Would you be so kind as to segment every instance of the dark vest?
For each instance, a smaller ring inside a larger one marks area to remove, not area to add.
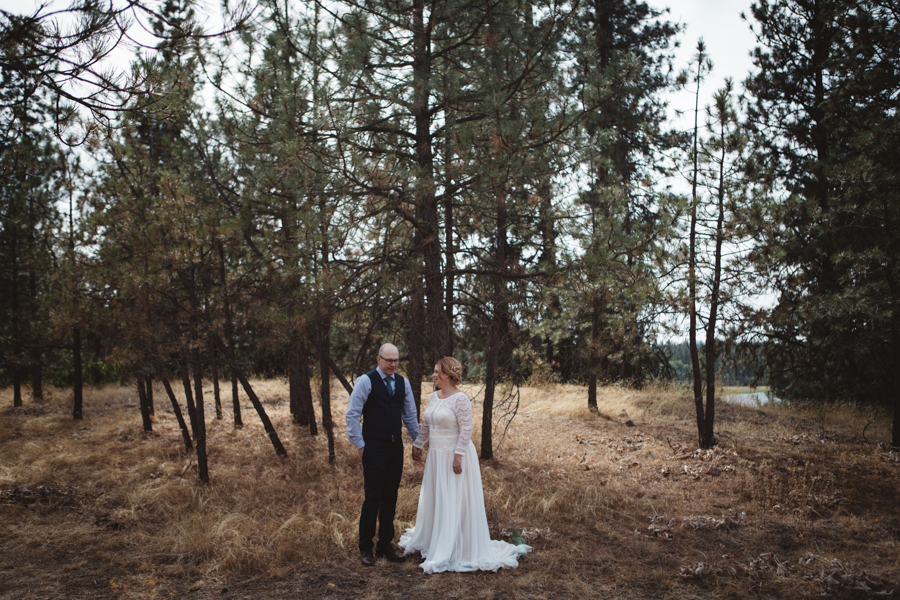
[[[391,397],[385,384],[378,371],[374,370],[366,374],[371,382],[371,390],[363,407],[362,414],[363,418],[362,431],[364,439],[378,439],[384,441],[401,441],[401,430],[402,424],[401,413],[405,398],[405,379],[397,374],[393,376],[394,393]]]

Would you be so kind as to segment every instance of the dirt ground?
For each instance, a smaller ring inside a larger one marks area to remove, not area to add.
[[[513,571],[422,575],[415,556],[400,566],[382,561],[371,569],[360,565],[355,547],[356,520],[362,497],[362,471],[341,428],[336,430],[337,463],[328,466],[325,434],[313,437],[291,424],[281,387],[260,383],[269,413],[290,455],[279,460],[247,405],[242,431],[208,413],[211,483],[199,484],[192,454],[183,448],[174,418],[158,398],[153,434],[142,433],[133,394],[123,388],[94,396],[82,422],[70,421],[64,390],[42,404],[12,408],[6,394],[0,400],[0,598],[197,598],[634,598],[879,598],[895,596],[900,585],[900,511],[900,455],[885,448],[888,418],[849,406],[832,412],[719,405],[717,419],[718,447],[698,450],[690,402],[670,392],[606,390],[597,416],[581,407],[583,387],[561,386],[528,390],[495,460],[481,463],[489,522],[494,537],[523,539],[534,548]],[[422,467],[407,461],[398,508],[398,529],[413,525]],[[335,399],[335,423],[342,423],[346,397]]]

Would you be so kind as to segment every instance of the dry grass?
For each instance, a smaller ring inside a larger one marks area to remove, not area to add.
[[[277,597],[600,598],[751,598],[873,597],[898,588],[900,518],[895,507],[900,487],[900,456],[886,450],[890,424],[887,416],[848,406],[827,409],[718,407],[719,447],[707,452],[696,450],[693,408],[682,389],[635,390],[612,387],[600,390],[599,415],[586,410],[586,389],[563,385],[522,389],[521,406],[496,459],[481,465],[489,520],[494,536],[525,537],[535,548],[516,571],[423,576],[414,562],[363,569],[355,551],[358,512],[362,499],[362,470],[341,426],[337,432],[337,462],[329,467],[324,434],[314,438],[290,424],[284,381],[255,381],[255,386],[290,456],[278,459],[245,397],[244,430],[233,430],[229,413],[218,422],[207,398],[211,484],[198,484],[194,456],[186,451],[162,390],[157,390],[154,434],[143,435],[134,391],[121,388],[92,389],[85,397],[85,420],[73,423],[69,414],[70,392],[52,389],[45,401],[13,410],[10,390],[0,390],[0,598],[273,598]],[[413,525],[422,468],[408,460],[398,504],[398,527]],[[335,422],[342,425],[347,395],[334,394]]]

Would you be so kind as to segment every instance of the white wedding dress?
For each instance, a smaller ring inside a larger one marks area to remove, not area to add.
[[[503,541],[491,540],[487,522],[479,463],[475,448],[472,442],[472,410],[470,400],[462,391],[443,399],[435,392],[430,397],[418,438],[413,445],[421,449],[428,441],[429,447],[420,494],[415,526],[402,534],[399,543],[405,555],[419,551],[425,560],[420,566],[428,574],[449,571],[464,572],[482,570],[496,571],[502,567],[518,567],[518,554],[523,554],[532,549],[526,545],[514,545]],[[455,454],[462,455],[462,473],[458,475],[453,472],[452,465]]]

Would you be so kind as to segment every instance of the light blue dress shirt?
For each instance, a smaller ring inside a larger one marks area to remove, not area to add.
[[[371,379],[365,374],[356,379],[350,398],[345,420],[349,440],[359,449],[366,446],[362,436],[360,419],[364,405],[371,391]],[[415,402],[411,387],[408,381],[404,381],[405,397],[403,406],[401,410],[401,418],[413,442],[418,437],[419,431]],[[377,366],[376,371],[383,381],[388,376]],[[395,391],[398,383],[399,374],[395,373],[393,384]]]

